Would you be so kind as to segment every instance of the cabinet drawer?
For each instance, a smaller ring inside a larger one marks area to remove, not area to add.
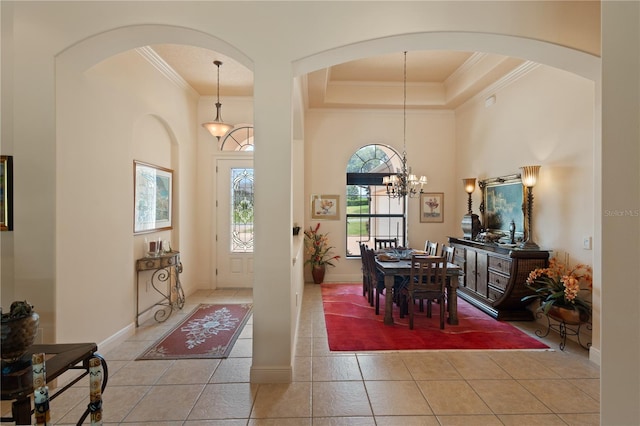
[[[496,273],[490,271],[488,275],[488,281],[489,285],[502,290],[505,290],[509,281],[509,277],[505,275]]]
[[[493,301],[494,301],[501,298],[504,293],[499,289],[497,289],[490,285],[488,288],[488,298]]]
[[[493,256],[489,256],[489,268],[496,270],[508,275],[510,272],[511,264],[511,260],[500,257]]]

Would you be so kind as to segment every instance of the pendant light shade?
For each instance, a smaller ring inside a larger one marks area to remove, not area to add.
[[[202,124],[212,135],[216,137],[219,141],[221,137],[228,133],[235,126],[228,124],[224,123],[222,119],[220,97],[219,81],[220,67],[222,64],[222,62],[217,60],[213,62],[217,67],[217,102],[215,103],[216,109],[216,117],[214,121],[206,122]]]

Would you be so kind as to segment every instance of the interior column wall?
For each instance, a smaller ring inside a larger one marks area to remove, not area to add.
[[[601,382],[601,425],[640,425],[640,349],[639,338],[640,320],[640,289],[638,282],[640,271],[640,170],[638,166],[640,159],[640,45],[640,2],[630,2],[604,1],[603,5],[602,110],[602,283],[602,357]]]

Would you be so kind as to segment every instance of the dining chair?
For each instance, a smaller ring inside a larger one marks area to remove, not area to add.
[[[425,242],[425,246],[424,250],[428,256],[437,256],[438,254],[438,242],[432,242],[428,240]]]
[[[375,306],[375,314],[379,315],[380,295],[385,290],[384,281],[384,276],[378,273],[375,261],[375,250],[365,247],[364,258],[364,266],[367,271],[367,276],[370,287],[369,299],[368,300],[371,306]]]
[[[451,246],[446,246],[448,245],[444,244],[441,247],[441,252],[440,256],[445,258],[448,263],[454,263],[455,253],[455,247]]]
[[[361,258],[362,266],[361,266],[363,281],[363,297],[367,297],[368,300],[371,304],[373,300],[372,288],[372,284],[370,279],[368,267],[366,263],[367,261],[366,254],[367,246],[363,243],[359,243],[360,248]]]
[[[397,248],[397,238],[374,238],[374,248],[377,250],[388,248]]]
[[[440,323],[440,328],[444,330],[445,314],[445,302],[447,265],[445,257],[434,257],[416,256],[412,256],[410,274],[406,284],[400,291],[401,303],[406,309],[401,306],[401,314],[406,311],[409,316],[409,328],[414,329],[414,322],[415,300],[427,300],[427,317],[432,318],[432,310],[431,301],[435,300],[439,302]]]

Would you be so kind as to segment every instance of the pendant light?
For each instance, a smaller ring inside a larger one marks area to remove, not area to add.
[[[235,126],[227,124],[222,121],[221,109],[222,105],[220,102],[220,91],[219,87],[220,73],[220,67],[223,62],[216,60],[212,63],[217,66],[217,102],[215,103],[216,109],[216,117],[214,121],[207,122],[202,124],[212,135],[216,137],[219,141],[221,137],[228,133]]]
[[[388,197],[393,198],[403,198],[407,196],[411,198],[416,197],[423,193],[423,188],[427,181],[426,175],[418,177],[411,172],[411,167],[407,167],[406,140],[406,111],[407,95],[406,91],[407,81],[407,53],[405,50],[404,55],[404,81],[403,85],[404,89],[403,104],[403,148],[401,168],[394,174],[383,177],[383,185],[385,185]]]

